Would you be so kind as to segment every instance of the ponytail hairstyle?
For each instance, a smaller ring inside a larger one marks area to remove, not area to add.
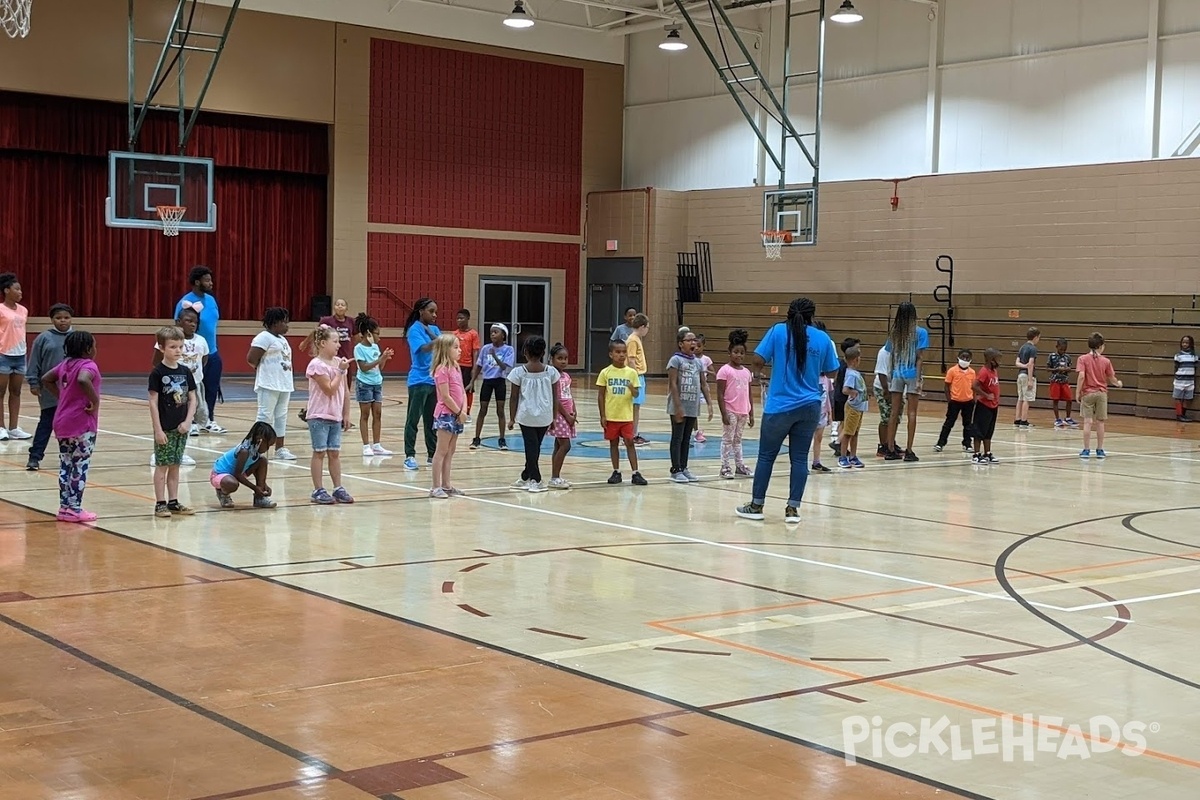
[[[354,329],[357,334],[365,339],[370,336],[373,341],[378,338],[379,328],[378,322],[364,311],[355,316]]]
[[[422,297],[415,302],[412,310],[409,314],[404,327],[406,330],[419,320],[422,311],[427,307],[435,302],[432,298]]]
[[[905,301],[899,304],[889,335],[888,342],[891,346],[893,368],[914,366],[916,362],[917,328],[917,312],[915,306],[910,302]]]
[[[444,333],[433,339],[431,371],[443,368],[458,369],[457,360],[453,355],[453,347],[458,341],[455,335],[451,333]]]
[[[807,326],[812,325],[816,309],[814,302],[806,297],[800,297],[792,301],[788,309],[786,322],[788,338],[788,346],[793,349],[795,366],[799,373],[803,373],[806,364],[808,339]]]
[[[316,357],[320,351],[321,345],[325,342],[331,339],[340,339],[339,334],[335,329],[325,326],[318,325],[312,336],[311,355]]]
[[[561,352],[567,350],[566,346],[560,342],[556,342],[549,348],[549,357],[551,361]]]
[[[733,349],[738,346],[746,347],[748,343],[748,332],[744,329],[735,329],[730,332],[728,337],[729,345],[729,350],[731,353]]]
[[[64,354],[66,358],[82,359],[88,357],[88,353],[95,347],[95,341],[93,335],[87,331],[79,330],[74,330],[67,334],[64,340]]]

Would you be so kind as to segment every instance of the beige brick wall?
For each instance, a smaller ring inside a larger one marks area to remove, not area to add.
[[[678,327],[676,300],[677,254],[682,251],[691,251],[693,247],[688,235],[688,193],[655,189],[651,193],[651,243],[646,274],[646,312],[651,320],[651,332],[646,345],[649,370],[652,374],[664,373],[667,360],[675,350],[675,333]]]
[[[765,261],[758,235],[762,225],[761,188],[689,192],[687,196],[689,239],[712,242],[716,290],[780,292],[930,292],[941,276],[933,270],[934,259],[943,252],[955,257],[955,290],[959,293],[1058,293],[1062,294],[1189,293],[1195,291],[1200,247],[1200,158],[919,177],[899,184],[900,207],[894,212],[888,203],[894,188],[889,180],[825,184],[821,189],[818,246],[785,248],[782,262]]]

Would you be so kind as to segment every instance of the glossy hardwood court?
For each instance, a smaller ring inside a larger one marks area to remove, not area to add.
[[[1195,797],[1200,781],[1200,676],[1194,656],[1194,624],[1200,610],[1199,431],[1172,422],[1114,419],[1104,463],[1079,461],[1080,434],[1049,427],[1049,412],[1035,409],[1033,431],[997,430],[998,466],[975,467],[957,452],[931,453],[942,407],[931,402],[919,434],[919,465],[867,461],[867,469],[811,477],[800,527],[784,527],[785,465],[777,470],[765,524],[738,520],[732,511],[750,487],[716,478],[717,436],[694,452],[701,484],[668,484],[661,397],[647,407],[654,443],[642,453],[649,487],[607,486],[607,454],[593,438],[580,442],[564,473],[576,488],[536,495],[509,491],[523,456],[490,448],[458,455],[456,473],[466,499],[428,500],[427,472],[406,473],[399,458],[361,459],[353,431],[343,452],[355,506],[312,507],[303,430],[288,437],[302,461],[270,466],[279,509],[219,511],[208,481],[210,462],[250,427],[253,404],[226,403],[220,421],[239,435],[194,438],[182,496],[201,513],[168,521],[153,519],[145,403],[106,396],[85,505],[101,515],[92,527],[56,523],[56,472],[25,473],[25,444],[0,442],[0,798],[236,798],[600,800],[610,798]],[[385,443],[397,450],[401,409],[387,406]],[[594,403],[586,397],[582,430],[596,429]]]

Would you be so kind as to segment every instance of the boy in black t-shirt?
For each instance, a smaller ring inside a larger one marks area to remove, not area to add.
[[[160,518],[170,518],[174,515],[194,515],[194,510],[178,502],[179,470],[197,402],[196,385],[191,370],[180,363],[184,345],[184,335],[180,327],[169,326],[159,329],[156,336],[158,347],[162,354],[162,362],[154,367],[149,376],[148,385],[149,405],[155,441],[155,462],[154,483],[156,502],[154,516]]]

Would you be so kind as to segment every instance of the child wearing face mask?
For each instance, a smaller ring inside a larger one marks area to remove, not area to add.
[[[946,445],[950,434],[957,419],[961,414],[962,422],[962,452],[967,453],[972,452],[972,425],[976,406],[973,388],[977,373],[971,366],[972,353],[967,348],[959,351],[957,364],[949,368],[945,376],[945,392],[947,403],[946,417],[936,444],[933,448],[935,452],[941,452]]]

